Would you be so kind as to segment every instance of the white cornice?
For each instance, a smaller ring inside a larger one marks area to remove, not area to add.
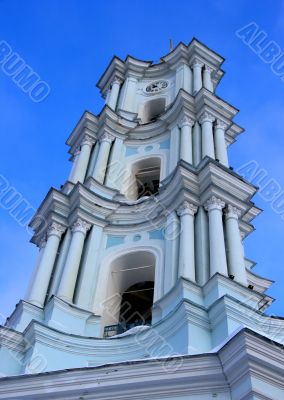
[[[226,293],[235,293],[235,297],[243,300],[244,302],[247,301],[247,304],[259,304],[265,297],[270,303],[274,300],[271,297],[250,289],[229,278],[217,273],[209,279],[203,287],[203,291],[204,297],[208,296],[212,292],[213,288],[217,286],[226,290]],[[208,297],[209,300],[205,300],[206,306],[211,306],[213,301],[218,300],[216,296],[215,298]],[[237,300],[240,302],[242,300]]]
[[[195,38],[187,45],[181,42],[177,45],[174,50],[161,58],[160,63],[155,64],[151,61],[143,61],[130,56],[129,56],[123,61],[117,57],[113,57],[109,65],[97,84],[103,96],[110,87],[111,83],[115,77],[124,80],[126,77],[131,75],[139,78],[143,77],[155,79],[165,75],[168,71],[177,69],[180,64],[183,63],[190,65],[193,59],[197,58],[213,70],[212,75],[214,86],[216,86],[224,73],[220,68],[220,67],[224,60],[221,56],[196,39]]]
[[[25,342],[24,342],[22,333],[19,332],[5,327],[0,326],[0,348],[2,347],[7,348],[12,351],[20,352],[20,353],[24,353],[26,347]]]
[[[161,358],[114,363],[97,367],[82,368],[0,379],[0,399],[23,399],[41,398],[46,400],[50,398],[58,399],[67,398],[73,400],[82,397],[98,396],[102,400],[112,398],[127,400],[144,397],[154,399],[183,397],[193,397],[199,395],[212,397],[212,393],[220,394],[223,398],[227,398],[245,379],[250,383],[240,387],[247,391],[243,393],[242,399],[249,398],[254,393],[261,399],[261,388],[258,383],[260,379],[266,386],[267,391],[277,388],[278,392],[284,391],[282,375],[283,376],[284,357],[279,344],[274,343],[248,329],[243,329],[234,336],[216,353],[191,356],[173,357],[167,360],[173,365],[180,360],[178,368],[170,370],[167,374],[165,368],[166,358]],[[269,397],[268,391],[265,398]]]
[[[36,226],[37,214],[48,223],[53,221],[67,226],[78,217],[85,219],[91,224],[96,223],[103,226],[107,224],[123,229],[139,229],[154,224],[160,226],[162,218],[177,208],[182,201],[188,201],[196,206],[203,205],[210,197],[215,196],[222,199],[226,203],[238,208],[246,218],[240,218],[240,227],[246,235],[253,230],[252,225],[246,221],[251,220],[257,210],[250,199],[256,192],[255,187],[242,179],[236,174],[216,161],[206,158],[199,165],[197,169],[186,163],[181,161],[173,173],[162,182],[159,193],[144,200],[142,199],[134,202],[117,195],[117,191],[105,187],[96,181],[91,190],[87,186],[77,183],[68,195],[54,189],[51,189],[31,222],[32,227]],[[38,235],[33,241],[37,243],[42,238]],[[145,224],[145,214],[147,210],[147,220]],[[90,178],[88,182],[95,182]]]
[[[257,292],[263,293],[267,290],[268,290],[270,286],[275,282],[271,280],[258,275],[253,272],[249,270],[247,270],[247,273],[248,283],[252,285]]]
[[[71,133],[66,142],[66,144],[70,146],[71,150],[76,147],[77,147],[81,137],[86,134],[87,134],[92,138],[96,139],[96,134],[98,127],[98,119],[95,115],[88,111],[85,111],[82,115],[80,119]],[[73,153],[75,150],[72,152],[69,153]]]
[[[118,115],[107,106],[105,106],[97,118],[86,111],[83,115],[67,141],[67,144],[71,147],[69,153],[74,154],[84,135],[88,134],[94,141],[105,132],[111,133],[114,137],[125,139],[130,143],[139,141],[140,143],[152,139],[155,141],[157,137],[165,133],[165,131],[175,125],[184,116],[197,121],[203,112],[210,112],[216,120],[221,119],[229,126],[225,133],[225,138],[228,145],[234,143],[236,137],[244,130],[230,120],[237,114],[238,110],[212,93],[204,89],[200,90],[195,98],[181,88],[173,102],[169,105],[165,111],[156,121],[145,124],[140,124],[136,121],[131,121]]]

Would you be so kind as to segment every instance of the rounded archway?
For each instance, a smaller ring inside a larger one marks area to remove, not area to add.
[[[103,321],[105,336],[111,336],[126,330],[135,325],[148,324],[152,322],[151,309],[153,302],[155,286],[155,268],[156,260],[153,252],[142,250],[124,254],[114,259],[110,265],[107,283],[106,297],[103,303]]]

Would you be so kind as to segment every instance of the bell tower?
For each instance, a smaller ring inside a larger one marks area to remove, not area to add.
[[[272,282],[252,272],[254,264],[245,257],[244,241],[253,230],[252,221],[261,211],[252,201],[256,188],[237,174],[228,162],[228,149],[244,130],[232,120],[239,111],[215,93],[224,73],[221,67],[224,59],[194,38],[188,45],[181,43],[156,64],[128,56],[124,61],[114,56],[97,85],[105,101],[105,105],[98,116],[86,111],[67,140],[72,167],[68,179],[60,189],[51,188],[31,222],[34,233],[32,241],[39,249],[35,269],[25,299],[20,301],[2,329],[5,339],[1,345],[0,369],[3,374],[12,375],[77,368],[156,357],[177,357],[183,355],[197,355],[213,352],[243,328],[284,344],[283,319],[269,316],[264,312],[273,300],[266,292]]]

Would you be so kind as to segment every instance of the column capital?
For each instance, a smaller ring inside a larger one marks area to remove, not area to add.
[[[211,197],[211,198],[207,200],[204,206],[205,210],[209,212],[210,211],[216,209],[221,211],[225,206],[225,202],[218,198],[214,196]]]
[[[112,143],[112,140],[113,142],[115,138],[110,134],[106,132],[104,132],[100,138],[100,142],[106,142],[110,144]]]
[[[177,210],[177,214],[181,217],[185,215],[189,215],[193,216],[197,211],[198,207],[187,201],[183,201],[183,203],[179,206]]]
[[[213,68],[205,64],[205,69],[204,70],[209,73],[211,74],[213,72]]]
[[[225,209],[225,214],[226,218],[232,218],[239,219],[237,218],[241,215],[241,211],[237,208],[229,204],[228,203],[226,210]]]
[[[80,218],[79,217],[73,225],[72,228],[72,232],[80,232],[84,234],[84,236],[91,227],[91,224],[85,221]]]
[[[192,69],[193,68],[198,67],[202,68],[204,64],[205,63],[203,63],[199,60],[198,59],[194,59],[191,64]]]
[[[121,85],[123,81],[121,81],[123,80],[115,76],[111,83],[111,87],[114,83],[115,84]]]
[[[182,127],[187,126],[192,127],[193,126],[195,122],[192,118],[185,116],[180,120],[179,124],[179,128],[184,128]]]
[[[215,128],[224,130],[225,131],[227,129],[228,125],[227,123],[220,119],[217,119],[216,122]]]
[[[95,142],[94,138],[90,137],[92,136],[86,135],[85,135],[82,140],[81,145],[81,146],[85,145],[89,145],[91,147]]]
[[[52,222],[49,227],[47,231],[47,237],[54,236],[58,236],[56,237],[61,238],[62,235],[65,231],[66,229],[67,228],[62,225],[58,223],[54,222]]]
[[[202,125],[205,122],[209,122],[213,123],[215,119],[215,117],[210,113],[206,111],[202,113],[199,119],[199,121]]]

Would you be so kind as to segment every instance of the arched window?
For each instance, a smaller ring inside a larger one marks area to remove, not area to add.
[[[149,251],[141,250],[123,255],[115,259],[110,266],[110,272],[107,287],[107,300],[104,302],[107,313],[103,316],[104,324],[104,336],[109,337],[127,330],[137,325],[151,324],[152,316],[152,308],[154,292],[155,272],[155,256]]]
[[[159,115],[160,115],[165,111],[166,103],[166,99],[165,97],[162,97],[158,98],[152,99],[146,102],[141,106],[141,110],[139,114],[140,119],[142,124],[148,123],[153,121],[157,119]]]
[[[135,163],[131,166],[131,170],[129,172],[129,177],[126,184],[124,193],[127,198],[134,200],[144,197],[148,197],[152,195],[157,193],[159,188],[160,183],[161,161],[159,157],[152,157],[150,158],[146,158]]]

